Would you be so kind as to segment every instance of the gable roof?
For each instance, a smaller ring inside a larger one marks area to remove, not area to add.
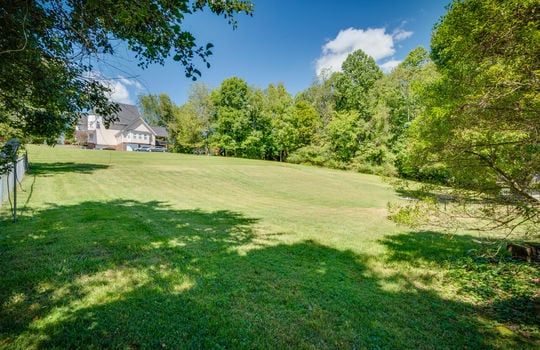
[[[109,129],[114,130],[123,130],[135,121],[140,118],[140,116],[136,106],[132,105],[125,104],[119,103],[120,109],[116,116],[118,120],[110,124]]]
[[[155,136],[167,138],[168,136],[168,132],[166,128],[161,126],[152,126],[148,125],[140,115],[136,106],[122,103],[118,103],[120,107],[120,111],[115,115],[118,121],[112,122],[109,126],[109,130],[118,130],[118,132],[128,129],[139,121],[149,129]]]
[[[156,135],[155,131],[141,118],[139,117],[140,118],[133,119],[129,124],[125,126],[117,132],[117,134],[121,132],[122,131],[132,129],[132,127],[138,123],[139,123],[145,126],[152,134]]]

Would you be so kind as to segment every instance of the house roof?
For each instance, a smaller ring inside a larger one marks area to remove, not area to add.
[[[131,123],[127,125],[119,131],[118,132],[117,134],[121,132],[121,131],[128,130],[132,129],[137,123],[141,123],[142,124],[151,132],[155,135],[156,135],[155,131],[152,128],[152,127],[147,124],[143,119],[139,117],[140,118],[133,119]]]
[[[168,137],[168,132],[166,128],[161,126],[151,126],[151,127],[154,131],[156,135],[156,136],[161,137]]]
[[[140,117],[139,113],[136,106],[132,105],[125,104],[119,103],[120,110],[116,116],[119,120],[110,124],[109,129],[114,130],[122,130],[131,124]]]
[[[168,137],[168,133],[166,128],[161,126],[150,126],[141,118],[137,108],[135,105],[124,104],[119,102],[120,110],[116,115],[117,121],[111,123],[109,127],[110,130],[118,130],[119,132],[128,129],[133,125],[139,120],[152,132],[159,137]]]

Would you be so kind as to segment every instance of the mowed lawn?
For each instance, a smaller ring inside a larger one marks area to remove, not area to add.
[[[176,349],[427,349],[536,348],[535,318],[524,321],[532,336],[524,337],[499,323],[447,273],[448,261],[462,257],[474,246],[469,235],[448,236],[437,232],[411,232],[387,220],[386,202],[402,200],[380,178],[355,173],[262,161],[162,153],[98,151],[32,145],[28,150],[31,169],[18,190],[18,223],[11,223],[8,202],[0,210],[0,348],[13,349],[61,348]]]

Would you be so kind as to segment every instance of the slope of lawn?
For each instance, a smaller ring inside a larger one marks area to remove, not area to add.
[[[493,262],[472,260],[464,254],[475,245],[467,235],[448,236],[437,232],[410,232],[386,220],[386,202],[401,199],[378,177],[311,167],[229,158],[152,153],[97,151],[57,147],[33,146],[29,148],[30,170],[18,191],[19,222],[11,223],[8,202],[0,210],[0,349],[62,348],[169,348],[232,349],[237,348],[354,349],[384,349],[535,348],[538,344],[538,319],[533,302],[527,310],[513,300],[520,297],[530,299],[540,279],[537,266],[515,263],[501,263],[494,274]],[[516,280],[504,280],[496,275],[509,268]]]

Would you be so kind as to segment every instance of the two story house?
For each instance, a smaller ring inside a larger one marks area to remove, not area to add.
[[[141,146],[166,146],[168,135],[165,127],[150,126],[140,117],[136,105],[120,104],[120,110],[117,116],[117,121],[111,124],[106,129],[102,117],[92,112],[80,120],[76,130],[76,137],[79,143],[86,143],[88,148],[103,149],[109,149],[131,151]]]

